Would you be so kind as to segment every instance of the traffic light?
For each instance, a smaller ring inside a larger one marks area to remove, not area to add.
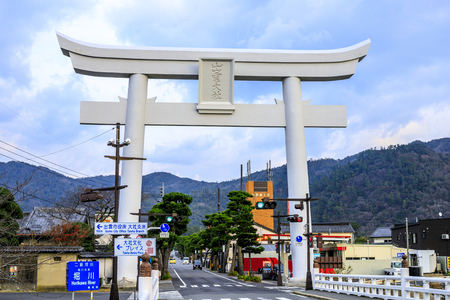
[[[279,244],[277,244],[275,245],[276,249],[276,253],[279,253]]]
[[[172,215],[173,216],[168,216],[166,217],[166,221],[169,222],[179,223],[183,222],[183,218],[182,216]]]
[[[80,201],[83,202],[90,202],[95,201],[99,199],[103,199],[104,197],[103,195],[98,193],[99,192],[93,192],[88,190],[86,193],[82,193],[80,196]]]
[[[317,238],[317,248],[323,248],[323,240],[322,236],[319,235]]]
[[[314,246],[313,236],[309,236],[308,239],[308,246],[309,248],[313,248]]]
[[[304,208],[304,202],[302,201],[300,201],[300,204],[296,204],[294,205],[295,209],[300,209],[302,212]]]
[[[297,216],[296,214],[292,216],[287,218],[288,221],[291,222],[302,222],[303,220],[303,218],[298,216],[298,214]]]
[[[290,244],[286,244],[286,253],[290,253]]]
[[[269,199],[267,198],[263,198],[262,201],[257,202],[255,206],[257,210],[258,209],[275,209],[277,205],[277,203],[273,201],[269,201]]]

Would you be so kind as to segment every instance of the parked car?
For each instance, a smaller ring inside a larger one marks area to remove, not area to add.
[[[202,270],[202,265],[200,260],[195,260],[193,264],[193,270],[197,269],[197,268],[201,270]]]
[[[170,264],[176,264],[176,261],[174,257],[171,257],[169,261]]]
[[[188,257],[184,257],[183,260],[183,265],[188,264],[189,264],[189,258]]]

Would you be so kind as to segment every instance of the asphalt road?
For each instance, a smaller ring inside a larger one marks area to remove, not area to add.
[[[69,300],[73,299],[78,300],[91,300],[91,293],[87,292],[74,292],[74,299],[71,292],[61,293],[28,293],[2,292],[0,295],[0,300]],[[109,292],[95,292],[93,295],[93,300],[109,300],[110,294]],[[125,300],[129,299],[133,294],[130,292],[120,292],[119,295],[120,300],[124,299]]]
[[[230,277],[225,274],[220,274],[205,268],[202,270],[193,270],[192,264],[187,265],[183,265],[180,259],[176,264],[169,264],[169,270],[171,275],[174,288],[181,294],[184,299],[201,300],[270,300],[291,300],[303,298],[306,299],[313,299],[303,296],[293,294],[291,292],[300,288],[277,287],[275,281],[264,281],[260,283],[254,282],[245,282],[234,277]]]

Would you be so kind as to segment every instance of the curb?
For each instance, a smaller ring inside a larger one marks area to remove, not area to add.
[[[294,291],[294,292],[291,293],[298,295],[305,296],[312,298],[315,298],[325,300],[335,300],[337,299],[333,298],[317,295],[312,294],[308,293]]]

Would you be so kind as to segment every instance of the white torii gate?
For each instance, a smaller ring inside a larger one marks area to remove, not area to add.
[[[329,81],[347,79],[353,75],[359,62],[367,55],[370,45],[370,40],[343,49],[307,51],[285,50],[210,49],[134,47],[96,45],[78,41],[57,33],[58,40],[63,54],[70,57],[75,73],[91,76],[129,78],[128,97],[117,102],[81,102],[80,124],[125,124],[125,137],[131,139],[132,143],[122,151],[125,157],[143,157],[145,126],[208,126],[231,127],[280,127],[285,129],[288,193],[288,198],[305,198],[309,191],[306,149],[305,144],[305,127],[347,127],[346,107],[333,105],[310,105],[309,101],[302,101],[301,81]],[[148,78],[155,79],[199,79],[199,103],[156,103],[155,98],[147,99]],[[121,185],[129,185],[120,194],[118,218],[119,222],[136,222],[138,217],[130,214],[138,211],[140,207],[142,183],[142,160],[122,161]],[[275,105],[233,104],[233,80],[282,81],[283,101],[276,100]],[[306,282],[307,260],[307,243],[296,243],[295,237],[303,234],[302,223],[290,223],[293,267],[291,282],[301,284]],[[118,278],[135,281],[137,273],[136,266],[137,257],[118,257]],[[295,213],[306,219],[306,211],[295,210],[294,203],[288,202],[289,214]]]

